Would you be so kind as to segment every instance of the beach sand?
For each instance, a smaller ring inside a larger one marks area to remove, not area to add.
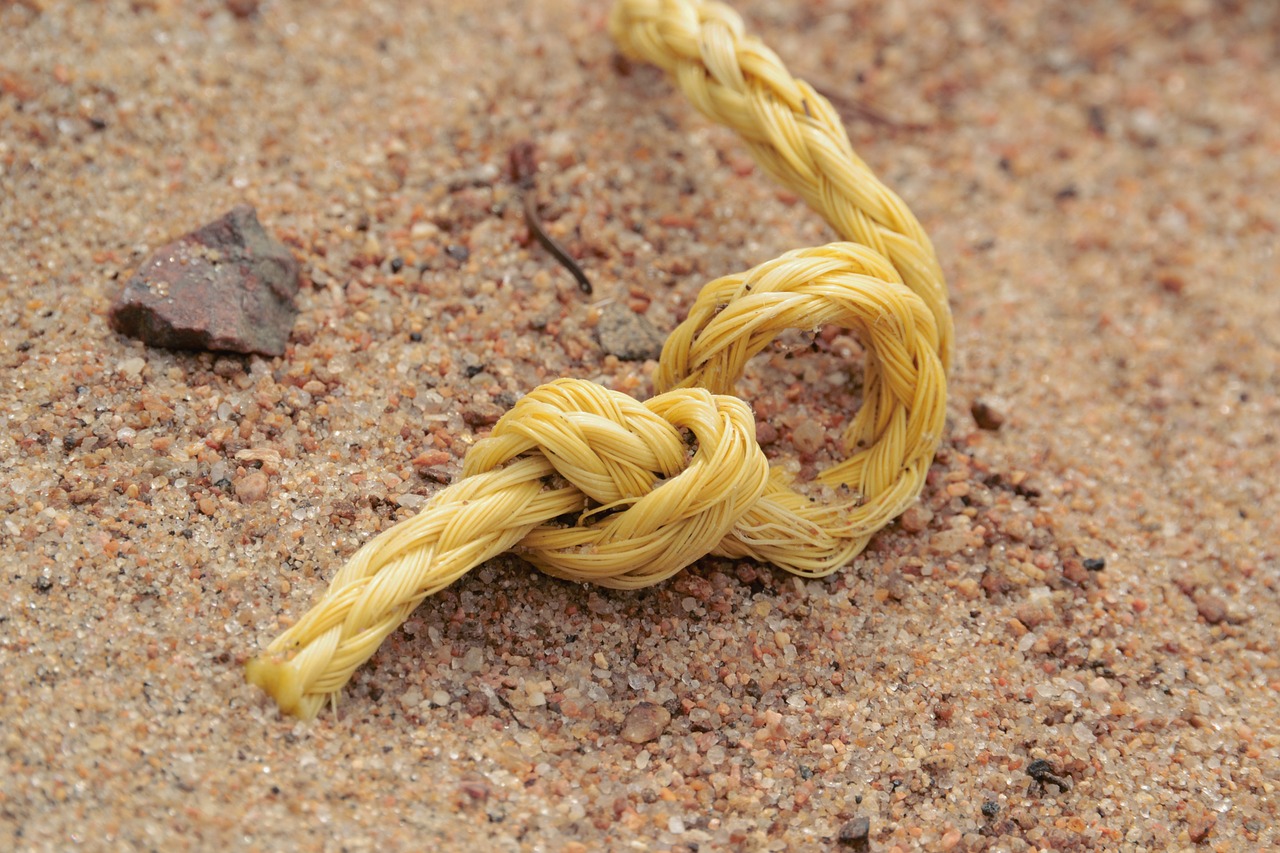
[[[705,281],[834,237],[818,216],[754,167],[738,139],[699,116],[657,69],[621,60],[605,31],[606,3],[27,1],[0,4],[0,799],[0,846],[6,849],[647,850],[1259,850],[1275,846],[1280,765],[1280,544],[1277,247],[1280,201],[1280,6],[1266,2],[741,2],[748,27],[845,110],[855,149],[921,218],[949,277],[958,338],[946,437],[920,502],[844,570],[812,582],[763,566],[709,558],[655,589],[618,593],[545,578],[513,556],[492,561],[425,603],[353,679],[334,714],[298,724],[243,679],[243,663],[314,602],[346,557],[455,477],[465,451],[519,396],[545,380],[571,375],[647,397],[655,364],[606,354],[594,328],[610,304],[623,304],[669,332]],[[110,299],[154,249],[246,202],[301,262],[300,312],[284,357],[169,352],[120,336],[106,322]],[[766,452],[808,476],[845,419],[858,343],[827,334],[818,347],[759,356],[742,390],[769,431]],[[539,215],[594,280],[590,297],[528,236],[506,156],[521,141],[537,145]],[[1028,776],[1042,759],[1070,790]]]

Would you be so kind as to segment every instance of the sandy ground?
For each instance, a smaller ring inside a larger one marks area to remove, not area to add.
[[[958,338],[947,438],[921,503],[852,565],[821,582],[710,558],[661,588],[618,594],[547,579],[511,557],[488,564],[426,604],[354,679],[336,715],[296,724],[242,680],[242,663],[312,602],[346,555],[436,491],[489,420],[535,384],[563,374],[646,395],[653,365],[603,354],[593,329],[607,300],[628,304],[668,331],[705,280],[832,237],[818,218],[752,167],[735,138],[698,117],[656,70],[620,62],[605,32],[602,2],[240,2],[25,2],[0,4],[0,670],[0,847],[15,849],[829,850],[866,817],[872,850],[1263,849],[1277,843],[1280,715],[1276,238],[1280,204],[1280,8],[1271,2],[743,2],[743,15],[799,73],[847,104],[854,146],[923,220],[951,279]],[[301,312],[283,358],[163,352],[116,335],[104,321],[112,294],[151,250],[245,201],[302,262]],[[827,426],[848,364],[834,347],[762,356],[745,392],[777,435],[768,453],[793,459],[792,434]],[[596,281],[590,298],[527,236],[504,160],[525,139],[539,146],[541,215]],[[644,700],[673,714],[650,743],[622,738],[623,718]],[[1026,775],[1039,758],[1071,783],[1067,792]],[[1005,417],[1001,430],[980,429],[970,411],[979,400]]]

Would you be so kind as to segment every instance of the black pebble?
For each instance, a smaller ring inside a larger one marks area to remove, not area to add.
[[[853,850],[869,850],[869,843],[870,823],[868,817],[859,817],[846,822],[838,832],[837,841],[841,846]]]

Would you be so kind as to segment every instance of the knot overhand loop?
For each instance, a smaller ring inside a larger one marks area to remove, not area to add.
[[[686,318],[667,339],[655,379],[657,389],[702,386],[716,393],[733,394],[749,360],[787,329],[811,331],[830,324],[855,332],[865,347],[861,406],[843,433],[843,447],[849,458],[822,471],[817,482],[852,491],[852,496],[815,502],[793,490],[777,470],[763,499],[753,507],[718,553],[761,560],[805,576],[822,576],[842,566],[863,549],[873,534],[906,509],[920,492],[944,429],[947,379],[938,351],[940,334],[926,302],[904,284],[892,263],[866,246],[838,242],[823,247],[794,250],[744,273],[723,277],[704,286]]]
[[[741,400],[695,388],[669,392],[642,402],[586,381],[565,379],[543,385],[519,401],[467,455],[463,475],[470,476],[493,470],[526,452],[539,452],[564,480],[582,493],[582,513],[573,524],[542,523],[529,532],[515,548],[522,556],[549,575],[617,588],[639,588],[660,582],[714,549],[765,491],[770,468],[755,439],[755,422],[751,410]]]
[[[609,30],[624,50],[668,70],[699,111],[737,131],[766,170],[805,199],[847,241],[795,252],[708,284],[664,347],[655,380],[661,394],[643,403],[586,381],[561,380],[537,388],[517,403],[467,455],[462,478],[430,499],[418,515],[397,524],[362,547],[337,574],[323,598],[246,667],[248,679],[271,693],[283,711],[310,720],[424,599],[491,557],[513,548],[549,575],[623,588],[651,586],[708,553],[763,560],[803,576],[821,576],[842,566],[919,495],[943,430],[952,327],[942,274],[928,238],[910,211],[857,157],[832,106],[806,83],[792,78],[776,55],[744,30],[739,16],[723,4],[698,0],[618,0]],[[755,440],[755,419],[747,404],[731,396],[746,364],[786,329],[815,331],[828,324],[851,330],[864,346],[861,405],[843,433],[844,458],[819,474],[823,500],[795,491],[782,467],[770,468]]]

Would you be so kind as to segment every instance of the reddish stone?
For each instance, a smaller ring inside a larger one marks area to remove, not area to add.
[[[298,264],[288,249],[270,237],[262,228],[251,205],[241,205],[218,219],[158,249],[135,273],[110,309],[109,318],[113,329],[151,345],[175,349],[228,351],[276,356],[283,355],[296,312],[292,299],[298,288]]]
[[[1226,620],[1228,615],[1227,604],[1221,597],[1208,593],[1200,593],[1194,600],[1199,614],[1208,624],[1215,625]]]

